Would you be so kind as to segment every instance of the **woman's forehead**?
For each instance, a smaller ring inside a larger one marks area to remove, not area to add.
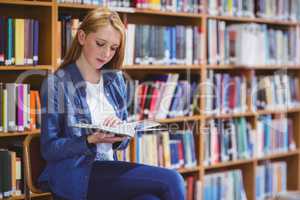
[[[99,40],[104,40],[111,43],[111,44],[115,44],[119,45],[120,43],[121,36],[120,32],[113,27],[114,26],[108,25],[106,26],[105,26],[98,28],[96,32],[91,33],[91,37],[92,37]]]

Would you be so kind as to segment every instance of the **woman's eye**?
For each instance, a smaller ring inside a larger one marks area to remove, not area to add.
[[[112,51],[116,51],[118,49],[116,47],[112,47],[111,49]]]
[[[106,44],[102,43],[96,42],[97,46],[102,47]]]

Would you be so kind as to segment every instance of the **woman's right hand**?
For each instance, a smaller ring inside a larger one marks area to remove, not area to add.
[[[91,135],[90,134],[87,138],[88,143],[90,144],[107,143],[111,143],[120,142],[128,138],[126,137],[122,137],[116,136],[113,134],[108,134],[101,132],[96,132]],[[115,116],[111,116],[106,118],[103,123],[104,126],[112,127],[116,126],[121,123],[123,122]]]
[[[123,140],[127,138],[125,137],[120,137],[116,136],[113,134],[108,134],[100,132],[97,132],[93,133],[94,134],[88,136],[87,139],[88,143],[90,144],[107,143],[112,143],[124,141]]]

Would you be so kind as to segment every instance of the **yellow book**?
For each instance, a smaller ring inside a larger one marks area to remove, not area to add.
[[[169,132],[167,131],[163,131],[165,132],[162,132],[163,147],[164,157],[163,156],[164,160],[164,165],[166,168],[170,168],[171,167],[170,152],[170,145]]]
[[[15,64],[18,65],[24,65],[24,19],[16,19],[15,26]]]
[[[11,172],[11,178],[12,192],[14,196],[16,189],[16,152],[10,152],[11,154],[11,167],[12,165]]]
[[[232,0],[228,0],[228,11],[229,15],[233,15],[233,4]]]
[[[161,4],[160,0],[149,0],[149,7],[150,9],[159,10],[161,9]]]

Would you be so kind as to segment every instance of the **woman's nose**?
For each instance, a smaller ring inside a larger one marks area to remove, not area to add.
[[[104,47],[103,49],[102,47],[101,53],[101,57],[102,59],[107,58],[110,56],[110,51],[108,47]]]

